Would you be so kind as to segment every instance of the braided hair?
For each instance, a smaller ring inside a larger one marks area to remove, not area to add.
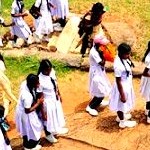
[[[52,68],[52,64],[48,59],[44,59],[40,62],[40,66],[38,71],[38,75],[39,75],[41,71],[42,74],[45,70],[50,69]],[[54,87],[54,90],[56,94],[57,89],[57,87],[55,81],[51,76],[50,79]],[[57,95],[56,95],[56,99],[58,99]]]
[[[129,72],[126,67],[122,59],[122,57],[123,55],[131,52],[131,48],[128,44],[124,43],[121,43],[118,47],[118,55],[126,71],[127,77],[129,76]],[[132,61],[130,59],[130,58],[127,59],[131,62],[129,63],[127,60],[127,64],[128,63],[130,67],[134,67],[134,65]]]
[[[35,96],[36,90],[36,86],[39,82],[39,77],[38,76],[33,74],[29,74],[26,79],[27,82],[27,86],[30,92],[33,97],[33,100],[36,101],[36,94]]]
[[[23,13],[23,11],[24,5],[23,0],[16,0],[17,5],[19,9],[19,13]]]

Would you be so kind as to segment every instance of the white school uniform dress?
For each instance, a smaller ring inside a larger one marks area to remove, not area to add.
[[[145,98],[146,102],[149,102],[150,100],[150,77],[148,77],[142,76],[141,79],[140,91],[143,97]],[[149,52],[145,59],[145,64],[147,66],[145,67],[149,69],[148,72],[150,75],[150,54]]]
[[[12,34],[17,36],[18,37],[23,39],[27,41],[28,37],[32,34],[30,29],[29,27],[23,19],[22,17],[12,17],[12,22],[13,22],[16,24],[12,26],[11,29]],[[19,8],[16,2],[16,0],[14,0],[13,4],[12,2],[12,7],[11,14],[18,14],[19,12]]]
[[[107,77],[104,67],[103,67],[98,63],[102,61],[102,60],[98,53],[94,47],[95,46],[93,46],[90,51],[89,58],[90,67],[89,72],[89,89],[91,96],[102,97],[108,96],[110,92],[111,88],[111,85]]]
[[[55,81],[56,77],[52,72],[50,75],[51,76],[46,76],[41,73],[39,75],[39,79],[41,88],[40,89],[44,94],[44,108],[47,113],[47,121],[44,121],[44,125],[47,127],[47,131],[51,132],[52,133],[56,133],[60,131],[65,125],[65,121],[62,106],[60,100],[57,100],[56,97],[54,89],[54,86],[52,82],[50,77],[52,77]]]
[[[36,19],[35,20],[35,27],[36,29],[35,34],[39,36],[42,35],[47,34],[47,35],[51,33],[52,31],[53,33],[53,29],[52,20],[50,9],[49,11],[47,4],[47,1],[50,2],[50,0],[41,0],[43,1],[39,0],[36,0],[35,5],[37,7],[41,6],[40,7],[40,13],[43,15],[38,17],[40,18]]]
[[[55,7],[56,5],[56,8],[52,8],[51,6],[51,12],[52,16],[57,16],[55,17],[60,18],[64,19],[64,17],[67,17],[69,13],[69,7],[68,0],[51,0],[51,2]]]
[[[115,77],[121,77],[121,83],[123,87],[123,90],[125,95],[126,101],[125,103],[121,102],[120,97],[120,93],[119,93],[116,81],[115,82],[112,88],[111,94],[110,95],[110,99],[109,106],[111,110],[117,112],[117,111],[121,111],[125,113],[129,112],[133,107],[135,103],[135,97],[133,88],[132,79],[132,73],[131,68],[129,64],[131,64],[132,63],[128,60],[122,59],[123,63],[122,63],[120,58],[117,56],[114,61],[114,69]],[[129,71],[129,76],[127,76],[127,74],[126,70],[127,69],[128,73]],[[125,65],[126,67],[127,68],[125,70]],[[124,66],[123,64],[124,62]]]
[[[26,135],[28,139],[32,139],[36,141],[38,141],[40,139],[42,130],[43,128],[41,121],[40,121],[36,112],[37,111],[33,111],[27,114],[25,112],[25,108],[30,108],[33,102],[33,98],[27,87],[26,82],[25,80],[21,85],[20,92],[19,101],[16,110],[15,121],[16,119],[16,127],[19,132],[20,132],[21,136],[25,136]]]
[[[0,149],[3,150],[12,150],[11,146],[6,144],[5,141],[3,134],[0,128]]]

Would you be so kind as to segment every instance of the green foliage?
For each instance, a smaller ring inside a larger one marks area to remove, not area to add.
[[[23,77],[25,78],[29,73],[33,73],[37,74],[38,69],[40,60],[35,56],[31,56],[29,57],[7,57],[6,56],[5,61],[7,68],[7,72],[6,72],[8,76],[11,80],[15,80],[16,78],[16,81],[19,77]],[[58,61],[54,60],[51,61],[58,76],[61,77],[62,77],[71,71],[73,69],[71,69],[64,64]]]
[[[19,87],[21,82],[26,78],[29,73],[32,73],[37,74],[38,69],[40,61],[38,57],[34,56],[29,56],[31,57],[5,57],[6,71],[6,73],[12,84],[12,89],[15,95],[18,97]],[[74,69],[71,69],[64,64],[58,61],[54,60],[51,61],[56,72],[57,77],[59,78],[63,77],[67,74],[71,72]]]

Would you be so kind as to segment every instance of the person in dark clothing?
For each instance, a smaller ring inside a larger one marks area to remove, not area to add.
[[[93,40],[92,35],[94,31],[94,35],[95,37],[95,33],[94,29],[95,30],[94,28],[98,26],[100,26],[102,29],[101,25],[102,19],[103,14],[106,12],[105,8],[102,3],[98,2],[94,4],[93,3],[92,9],[87,13],[85,15],[79,24],[79,34],[82,39],[82,44],[80,52],[82,55],[82,57],[84,57],[86,52],[87,48],[91,48],[92,46]],[[89,20],[87,19],[89,16]]]

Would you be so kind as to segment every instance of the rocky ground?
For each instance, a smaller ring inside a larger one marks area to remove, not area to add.
[[[138,124],[135,128],[119,129],[118,124],[115,120],[115,114],[110,111],[108,107],[99,107],[99,114],[96,118],[91,116],[85,112],[85,108],[88,103],[89,99],[88,86],[88,73],[84,72],[76,71],[70,74],[69,74],[63,79],[59,79],[59,85],[60,89],[63,99],[63,103],[62,103],[66,119],[67,125],[69,129],[69,133],[63,136],[58,137],[58,143],[52,145],[45,140],[43,135],[41,142],[43,148],[41,149],[46,150],[50,149],[53,150],[71,150],[69,149],[76,150],[81,150],[85,149],[90,150],[132,150],[148,150],[150,142],[150,137],[149,133],[150,127],[146,122],[146,118],[144,114],[144,102],[139,92],[140,80],[136,78],[134,81],[134,87],[136,95],[136,104],[135,108],[132,113],[133,117],[133,120],[136,120]],[[11,140],[11,145],[12,143],[13,150],[22,150],[22,141],[18,133],[15,128],[14,119],[14,111],[12,111],[8,118],[11,124],[11,129],[8,134]],[[109,73],[108,75],[112,83],[114,78],[112,73]]]
[[[100,112],[98,117],[92,117],[85,112],[85,108],[89,101],[88,84],[88,72],[82,72],[79,70],[77,70],[72,73],[67,75],[64,79],[58,79],[60,88],[61,94],[63,98],[63,107],[66,118],[67,126],[69,129],[69,133],[63,136],[57,137],[59,138],[59,142],[53,145],[49,143],[44,139],[44,134],[41,140],[41,143],[43,147],[42,150],[49,150],[47,149],[56,150],[84,150],[82,149],[93,150],[145,150],[149,149],[150,139],[149,131],[150,127],[146,122],[146,118],[144,114],[144,102],[139,92],[140,82],[139,78],[134,78],[134,85],[136,96],[136,104],[135,108],[132,113],[133,117],[133,120],[137,120],[138,124],[135,128],[127,129],[120,129],[115,121],[115,114],[110,111],[108,107],[105,108],[101,107],[99,109]],[[76,67],[77,69],[88,70],[88,57],[82,59],[78,51],[66,53],[49,52],[50,49],[46,47],[35,45],[31,45],[30,47],[22,48],[21,49],[15,48],[2,48],[1,51],[4,55],[9,55],[17,57],[28,55],[37,55],[41,58],[51,58],[60,60],[64,62],[69,66]],[[113,40],[117,44],[125,40],[132,45],[134,51],[136,47],[136,42],[137,36],[135,31],[138,27],[136,29],[136,24],[139,24],[134,19],[126,24],[127,23],[120,23],[117,17],[111,17],[103,23],[110,29],[109,32],[112,36]],[[13,150],[23,150],[22,141],[18,133],[15,128],[14,117],[14,109],[8,117],[11,125],[11,129],[8,133],[11,140],[11,143]],[[138,74],[139,77],[144,67],[142,63],[136,61],[136,66],[134,72]],[[111,72],[108,75],[112,83],[115,80]],[[108,64],[108,71],[112,71],[112,64]],[[111,24],[106,21],[111,21]],[[15,104],[12,104],[14,108]],[[57,35],[54,37],[57,38]],[[55,39],[53,42],[55,43]]]

